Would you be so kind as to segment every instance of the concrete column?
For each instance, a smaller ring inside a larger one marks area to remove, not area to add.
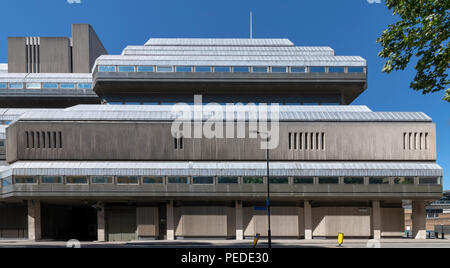
[[[313,239],[312,222],[312,210],[311,205],[309,201],[305,201],[304,204],[304,217],[305,235],[305,239],[307,240],[311,240]]]
[[[416,239],[426,239],[426,222],[425,218],[426,214],[426,205],[424,201],[412,201],[412,214],[411,219],[412,217],[413,237]]]
[[[372,219],[373,227],[374,239],[379,240],[381,240],[381,218],[380,201],[372,201]]]
[[[105,218],[105,208],[104,204],[99,202],[96,206],[97,208],[97,225],[98,241],[101,242],[105,242],[106,240],[106,234],[105,229],[106,231]]]
[[[175,234],[174,219],[174,215],[173,200],[172,200],[168,202],[166,206],[167,210],[167,240],[171,241],[175,240]]]
[[[28,200],[28,240],[30,240],[34,241],[39,240],[42,238],[41,231],[41,214],[40,201],[34,200]]]
[[[244,241],[243,224],[243,212],[242,203],[241,201],[237,201],[235,202],[235,206],[236,212],[235,210],[236,216],[236,240],[242,241],[243,239]]]

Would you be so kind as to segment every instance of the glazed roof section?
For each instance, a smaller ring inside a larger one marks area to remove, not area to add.
[[[172,121],[180,118],[180,114],[172,111],[173,105],[145,105],[141,106],[125,105],[81,105],[65,109],[33,109],[29,110],[23,109],[8,109],[0,110],[0,120],[41,121]],[[365,106],[279,106],[279,120],[289,122],[430,122],[433,120],[425,114],[420,112],[373,112]],[[223,106],[213,109],[209,108],[202,111],[202,120],[211,120],[213,113],[211,112],[223,113],[223,118],[226,119],[225,108]],[[235,112],[233,117],[237,120],[247,121],[253,118],[248,109],[244,106],[240,113]],[[183,115],[191,114],[190,118],[194,118],[194,106],[183,106],[183,112],[187,109],[192,109]],[[270,118],[270,114],[266,115]]]
[[[333,49],[326,47],[297,47],[290,41],[286,39],[151,39],[143,46],[129,46],[125,48],[121,55],[105,55],[98,57],[96,65],[159,65],[182,66],[299,66],[331,66],[366,67],[366,60],[358,56],[336,56]]]

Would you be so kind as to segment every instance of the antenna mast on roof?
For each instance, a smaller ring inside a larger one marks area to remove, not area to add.
[[[250,39],[253,39],[253,15],[251,10],[250,13]]]

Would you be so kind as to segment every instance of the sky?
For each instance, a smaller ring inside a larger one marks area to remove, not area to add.
[[[109,54],[119,54],[128,45],[143,45],[150,37],[233,38],[250,38],[249,13],[253,11],[253,38],[288,38],[298,46],[331,46],[338,55],[361,56],[368,61],[368,89],[354,101],[353,105],[366,105],[374,111],[421,111],[432,117],[437,129],[437,144],[438,164],[444,168],[444,189],[450,189],[450,127],[450,103],[442,101],[443,91],[428,96],[408,88],[415,75],[413,65],[406,70],[385,74],[381,72],[384,60],[377,56],[381,48],[375,41],[388,26],[398,20],[386,7],[383,0],[347,0],[343,1],[329,0],[160,0],[15,0],[0,2],[0,63],[7,63],[7,36],[71,36],[71,23],[88,23],[93,26]]]

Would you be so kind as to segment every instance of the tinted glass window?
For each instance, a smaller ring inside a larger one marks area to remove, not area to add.
[[[46,184],[58,184],[62,183],[62,177],[56,176],[57,177],[51,176],[45,176],[41,177],[41,183]]]
[[[5,83],[0,83],[0,89],[6,89],[7,88],[7,84]]]
[[[173,70],[173,68],[169,66],[158,66],[157,68],[157,72],[172,72]]]
[[[116,72],[116,67],[114,66],[99,66],[98,69],[99,72]]]
[[[63,89],[73,89],[75,88],[75,84],[67,83],[62,83],[64,84],[60,84],[60,88]]]
[[[243,183],[246,184],[263,184],[264,182],[263,178],[261,177],[244,177],[243,179]]]
[[[419,184],[431,185],[435,185],[440,184],[440,179],[436,177],[423,177],[419,178]]]
[[[319,180],[319,184],[338,184],[339,182],[339,178],[337,177],[320,177]]]
[[[253,72],[256,73],[267,73],[269,70],[269,68],[267,67],[253,67]]]
[[[133,72],[135,71],[135,67],[133,66],[119,66],[118,69],[119,72]]]
[[[305,177],[307,178],[299,177],[295,177],[293,180],[294,184],[314,184],[314,178],[312,177]]]
[[[188,182],[188,177],[169,177],[168,179],[168,183],[173,184],[187,184]]]
[[[360,177],[345,177],[344,180],[344,184],[364,184],[364,178]]]
[[[88,181],[87,177],[77,176],[69,176],[71,177],[66,177],[66,183],[69,184],[87,184],[88,182]]]
[[[143,183],[146,184],[163,184],[163,177],[143,177]]]
[[[310,67],[310,73],[324,73],[325,71],[325,67]]]
[[[192,72],[192,67],[188,66],[177,66],[176,68],[176,72]]]
[[[88,83],[80,83],[79,85],[78,83],[78,88],[81,89],[90,89],[92,88],[92,84]]]
[[[14,89],[23,89],[23,83],[9,83],[9,88]]]
[[[14,178],[15,183],[18,184],[32,184],[36,183],[36,179],[34,177],[30,176],[18,176]]]
[[[56,83],[44,83],[43,86],[44,89],[56,89],[58,88],[58,84]]]
[[[218,183],[221,184],[238,184],[239,182],[239,178],[237,177],[219,177],[218,179]]]
[[[306,68],[304,67],[291,67],[291,72],[294,73],[304,73],[306,72]]]
[[[27,89],[39,89],[41,88],[41,84],[39,83],[27,83],[26,86]]]
[[[195,72],[211,72],[211,67],[202,66],[198,66],[194,68]]]
[[[329,67],[329,73],[343,73],[345,72],[345,68],[343,67]]]
[[[362,73],[364,72],[364,68],[362,67],[348,67],[348,72],[351,73]]]
[[[113,179],[112,177],[104,176],[95,176],[91,178],[92,183],[95,184],[111,184],[113,183]]]
[[[127,176],[120,176],[122,177],[117,177],[117,184],[138,184],[139,182],[139,177],[135,176],[125,177]]]
[[[389,178],[375,177],[373,178],[369,178],[369,184],[389,184],[390,182]]]
[[[229,67],[214,67],[214,72],[225,73],[229,73],[231,70],[231,68]]]
[[[212,177],[193,177],[193,182],[191,183],[196,184],[214,184],[214,178]]]
[[[275,73],[283,73],[287,72],[287,67],[272,67],[272,72]]]
[[[250,67],[242,66],[235,66],[237,67],[233,67],[233,72],[238,73],[246,73],[250,72]]]
[[[138,66],[137,69],[138,72],[154,72],[154,67],[152,66]]]
[[[286,177],[270,177],[270,183],[273,184],[288,184],[289,182],[288,178]]]

